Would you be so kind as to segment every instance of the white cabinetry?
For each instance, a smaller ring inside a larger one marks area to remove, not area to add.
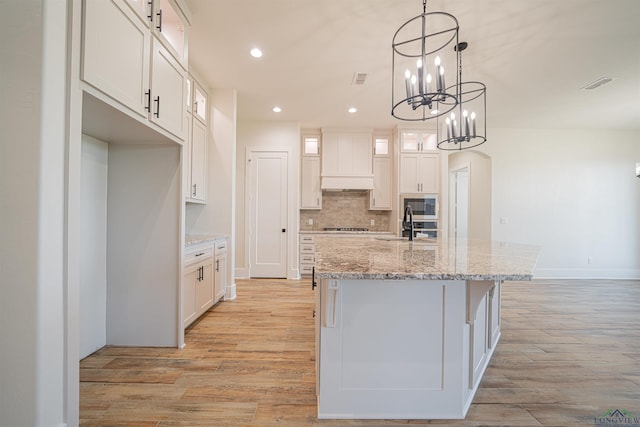
[[[126,107],[127,111],[158,126],[181,140],[185,138],[184,93],[186,85],[186,67],[187,19],[182,13],[185,9],[172,2],[157,2],[163,8],[152,11],[156,2],[150,2],[150,6],[145,2],[129,0],[109,0],[99,1],[85,0],[84,5],[83,27],[82,79],[91,86]],[[155,20],[160,20],[157,10],[171,10],[172,13],[163,12],[165,16],[173,15],[174,19],[165,22],[163,29],[159,30]],[[181,33],[182,47],[177,50],[165,36],[170,33]]]
[[[384,136],[374,136],[373,143],[373,166],[374,184],[373,189],[370,193],[369,210],[392,210],[392,167],[390,143],[390,137]]]
[[[322,196],[320,170],[320,135],[304,135],[302,138],[302,149],[303,151],[301,169],[301,209],[322,209]]]
[[[210,308],[214,302],[214,250],[213,246],[210,242],[191,246],[185,250],[183,273],[182,294],[182,310],[183,326],[186,327]]]
[[[214,286],[214,302],[218,302],[224,298],[227,284],[227,239],[218,239],[215,243]]]
[[[371,145],[372,131],[362,131],[358,130],[350,131],[337,131],[323,130],[322,137],[322,189],[373,189],[372,143]]]
[[[406,130],[399,131],[400,150],[399,175],[400,183],[399,188],[401,193],[431,194],[440,192],[440,182],[439,178],[440,174],[440,155],[437,149],[437,134],[426,131]]]
[[[300,260],[300,275],[311,275],[315,262],[315,239],[314,235],[304,234],[306,235],[300,235],[300,250],[299,254]]]
[[[193,76],[189,76],[190,86],[192,89],[188,98],[192,100],[191,113],[186,113],[189,129],[189,138],[186,146],[185,157],[186,180],[188,181],[188,190],[185,195],[186,201],[196,203],[206,203],[208,151],[208,141],[207,136],[208,132],[207,121],[207,95],[202,85],[197,82]]]
[[[400,153],[400,193],[429,193],[427,194],[439,193],[439,176],[440,172],[439,168],[440,158],[438,153]]]

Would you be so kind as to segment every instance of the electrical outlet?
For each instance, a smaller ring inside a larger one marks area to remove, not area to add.
[[[505,217],[501,217],[500,220],[500,224],[506,224],[508,223],[508,219]]]
[[[310,218],[308,221],[308,223],[309,225],[313,225],[313,219]]]
[[[587,260],[588,264],[592,264],[592,257],[590,256],[588,256]]]
[[[371,219],[370,221],[370,225],[373,226],[375,225],[375,219]]]

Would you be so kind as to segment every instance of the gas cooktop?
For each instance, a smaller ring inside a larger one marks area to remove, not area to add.
[[[343,231],[347,232],[360,231],[369,231],[368,228],[356,227],[326,227],[325,226],[324,231]]]

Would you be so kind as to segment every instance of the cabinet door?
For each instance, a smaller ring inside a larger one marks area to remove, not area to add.
[[[208,263],[201,265],[200,280],[196,282],[196,304],[197,314],[200,315],[213,305],[213,291],[214,287],[213,264],[211,258]]]
[[[184,103],[186,83],[186,73],[179,63],[173,58],[169,52],[157,39],[153,37],[152,44],[151,87],[151,94],[152,98],[150,119],[157,124],[180,139],[185,139]]]
[[[419,158],[419,172],[420,192],[425,193],[439,193],[439,154],[421,154]]]
[[[99,1],[85,0],[84,5],[83,50],[81,75],[83,80],[129,108],[140,116],[147,117],[148,98],[145,94],[149,87],[149,29],[133,10],[121,0],[103,0]]]
[[[152,19],[151,10],[151,6],[152,2],[148,0],[126,0],[127,3],[146,24],[147,26],[151,23]]]
[[[192,167],[191,163],[192,151],[192,115],[186,111],[185,116],[185,121],[187,129],[187,137],[182,149],[183,171],[183,196],[187,201],[191,196],[191,171]]]
[[[186,327],[195,320],[197,316],[196,303],[196,285],[199,273],[199,266],[195,267],[190,267],[183,276],[182,291],[182,307],[183,327]]]
[[[374,184],[374,188],[370,195],[370,210],[391,210],[392,201],[391,194],[392,189],[391,168],[391,159],[388,157],[374,157],[373,162]]]
[[[206,176],[207,154],[207,129],[202,123],[197,120],[192,120],[191,158],[190,191],[190,199],[195,201],[206,202]]]
[[[226,288],[226,276],[227,278],[226,270],[227,254],[216,255],[215,264],[215,276],[214,281],[215,297],[214,301],[216,302],[220,300],[224,297]]]
[[[420,193],[420,188],[419,172],[420,164],[420,154],[401,154],[400,169],[400,193]]]
[[[188,64],[187,55],[188,51],[187,47],[188,41],[188,26],[182,13],[174,0],[154,0],[153,21],[153,25],[154,33],[171,52],[180,63],[186,68]]]
[[[194,84],[193,97],[193,104],[192,111],[195,118],[199,119],[202,123],[206,125],[207,121],[208,103],[208,97],[207,93],[200,84],[198,84],[194,79],[193,84]]]
[[[301,209],[322,209],[322,197],[320,171],[320,156],[303,156],[302,161],[301,194]]]

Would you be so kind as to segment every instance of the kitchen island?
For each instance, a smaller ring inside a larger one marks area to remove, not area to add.
[[[421,240],[409,241],[395,237],[339,238],[319,235],[316,239],[316,257],[314,282],[319,288],[316,294],[316,364],[318,407],[318,418],[387,419],[459,419],[464,418],[500,337],[500,287],[505,280],[531,280],[538,254],[538,247],[498,242],[475,241]]]

